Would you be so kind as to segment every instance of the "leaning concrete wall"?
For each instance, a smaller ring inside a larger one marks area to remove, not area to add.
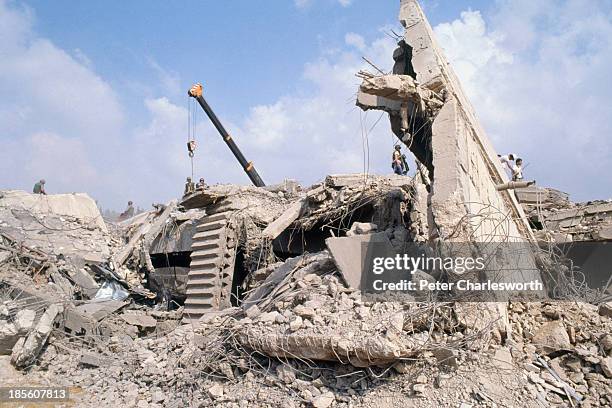
[[[431,143],[433,166],[435,170],[432,201],[432,210],[441,239],[469,239],[474,241],[489,240],[532,240],[533,238],[522,209],[516,200],[512,191],[498,192],[494,186],[508,180],[492,146],[474,113],[474,109],[465,95],[455,74],[435,40],[432,29],[416,0],[401,0],[399,20],[405,28],[405,42],[412,47],[412,63],[419,86],[439,93],[446,92],[446,102],[433,121]]]
[[[523,210],[517,201],[513,190],[498,191],[495,186],[509,181],[499,159],[478,120],[455,74],[434,38],[433,31],[416,0],[401,0],[399,19],[406,31],[393,56],[395,63],[392,75],[377,75],[362,71],[357,75],[363,78],[356,103],[364,110],[376,109],[388,112],[392,131],[409,148],[431,177],[428,206],[429,241],[433,243],[464,243],[468,245],[439,246],[448,256],[482,255],[489,261],[482,277],[498,281],[531,282],[541,277],[536,265],[537,250],[534,245],[535,240]]]

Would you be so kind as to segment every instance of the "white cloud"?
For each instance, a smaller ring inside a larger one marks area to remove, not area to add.
[[[388,157],[393,141],[386,113],[371,133],[369,148],[364,148],[362,125],[369,130],[382,113],[378,112],[363,113],[355,105],[355,97],[360,81],[354,74],[361,69],[373,70],[360,57],[365,56],[388,71],[393,61],[390,57],[396,45],[386,35],[370,43],[356,35],[348,35],[348,41],[352,47],[347,50],[326,51],[321,58],[305,65],[303,74],[304,84],[310,91],[306,97],[300,91],[280,97],[277,101],[271,104],[254,107],[239,133],[239,144],[255,159],[255,163],[265,181],[270,183],[279,181],[286,177],[297,179],[305,184],[316,182],[331,173],[360,172],[366,170],[372,172],[389,173]]]
[[[178,73],[164,68],[152,58],[148,58],[148,62],[151,67],[156,73],[158,77],[161,88],[165,94],[170,95],[177,95],[181,91],[180,82],[180,77]]]
[[[310,7],[313,3],[316,0],[294,0],[294,3],[296,7],[300,9],[304,9]],[[353,0],[335,0],[337,3],[343,7],[347,7],[351,5],[353,2]]]
[[[294,0],[294,3],[296,7],[302,9],[308,7],[312,2],[312,0]]]
[[[526,175],[536,179],[540,185],[555,187],[567,191],[577,200],[607,198],[612,190],[612,177],[600,177],[612,167],[610,135],[612,131],[612,106],[609,102],[612,91],[612,83],[609,79],[609,67],[612,62],[612,19],[605,1],[585,1],[576,0],[535,2],[519,0],[501,1],[487,26],[479,12],[463,12],[460,19],[435,27],[435,32],[465,88],[495,146],[501,151],[516,151],[523,156],[528,164]]]
[[[345,42],[346,44],[354,47],[358,50],[363,50],[367,47],[366,46],[364,38],[360,35],[355,33],[347,33],[345,36]]]
[[[33,14],[29,9],[0,2],[0,53],[2,60],[0,67],[0,144],[3,150],[0,162],[0,184],[4,187],[30,189],[34,181],[43,177],[49,178],[49,191],[86,191],[93,183],[86,178],[97,174],[95,169],[104,165],[104,156],[91,153],[107,151],[117,144],[123,127],[124,119],[122,109],[112,88],[86,65],[44,38],[37,37],[32,30]]]

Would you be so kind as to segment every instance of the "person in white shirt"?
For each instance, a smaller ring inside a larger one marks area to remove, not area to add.
[[[512,175],[512,181],[519,181],[523,180],[523,173],[522,175],[523,168],[522,166],[523,162],[521,158],[516,158],[514,165],[511,167]]]
[[[511,170],[513,163],[512,163],[515,159],[515,155],[511,153],[510,154],[501,156],[499,154],[498,156],[500,159],[501,163]]]

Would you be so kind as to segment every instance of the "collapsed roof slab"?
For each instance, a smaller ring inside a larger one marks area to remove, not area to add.
[[[522,208],[517,201],[513,191],[497,191],[495,186],[509,181],[495,151],[480,124],[468,99],[463,92],[459,81],[434,38],[433,31],[417,0],[401,0],[399,20],[405,29],[404,37],[394,55],[396,63],[391,75],[364,78],[356,103],[363,109],[377,109],[389,112],[392,130],[427,168],[433,180],[430,195],[429,211],[434,223],[429,239],[447,242],[522,242],[531,243],[535,241]],[[512,279],[517,281],[532,280],[540,277],[535,265],[535,259],[531,257],[524,262],[524,270]],[[511,260],[512,254],[508,251],[506,258]]]

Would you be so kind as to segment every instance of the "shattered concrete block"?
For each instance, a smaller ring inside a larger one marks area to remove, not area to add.
[[[16,316],[14,322],[16,329],[21,333],[25,333],[29,331],[33,327],[36,315],[35,311],[29,309],[25,309],[19,311]]]
[[[360,235],[372,233],[377,231],[377,225],[373,223],[355,222],[354,222],[351,227],[347,233],[347,236]]]
[[[30,365],[37,359],[38,355],[45,344],[53,328],[54,321],[62,310],[62,306],[57,304],[52,304],[44,312],[35,328],[24,340],[17,343],[13,350],[11,357],[11,361],[15,367],[22,368]]]
[[[602,316],[608,317],[612,318],[612,302],[607,302],[599,305],[598,310],[599,314]]]
[[[142,313],[127,312],[120,315],[120,316],[125,322],[129,324],[137,327],[141,330],[145,331],[149,329],[154,329],[157,324],[157,320],[149,315]]]
[[[88,273],[81,269],[76,269],[71,276],[72,279],[77,286],[80,287],[83,294],[91,300],[96,294],[99,288],[98,284],[92,276]]]
[[[224,396],[224,390],[223,386],[219,384],[214,385],[208,389],[208,394],[214,399],[218,399]]]
[[[392,245],[384,231],[379,233],[364,235],[357,235],[349,237],[341,237],[327,238],[325,242],[339,271],[350,288],[357,289],[361,288],[364,259],[367,253],[363,249],[369,242],[386,245],[388,254],[393,254]]]
[[[267,226],[262,232],[262,236],[271,239],[275,239],[279,235],[297,219],[303,212],[306,207],[306,199],[300,199],[291,205],[283,214]]]
[[[310,307],[306,307],[302,305],[298,305],[292,310],[295,314],[304,318],[313,318],[316,314],[315,310],[314,309]]]
[[[458,368],[457,355],[457,351],[452,349],[443,348],[439,348],[432,351],[439,364],[441,364],[453,368]]]
[[[261,312],[258,306],[256,305],[252,305],[245,310],[245,313],[248,318],[253,319],[257,318],[261,313]]]
[[[514,369],[514,366],[511,353],[507,348],[501,348],[495,351],[492,362],[494,366],[502,370],[510,370]]]
[[[600,366],[605,376],[609,378],[612,378],[612,357],[604,357],[606,358],[602,358],[600,362]]]
[[[278,317],[283,315],[281,315],[278,311],[270,311],[272,312],[268,312],[260,314],[255,320],[256,321],[264,323],[271,323],[277,321]]]
[[[295,371],[290,365],[286,364],[282,364],[276,367],[276,373],[279,379],[285,383],[286,384],[292,384],[296,379],[296,375]]]
[[[100,354],[91,352],[83,352],[80,358],[79,363],[84,366],[93,367],[98,367],[102,366],[106,364],[105,360]]]
[[[553,321],[545,323],[537,330],[532,339],[532,342],[536,347],[538,351],[547,354],[557,351],[571,349],[571,345],[569,336],[562,322],[560,321]]]
[[[335,400],[335,395],[331,392],[326,392],[312,399],[312,406],[315,408],[326,408],[330,407]]]
[[[9,323],[5,321],[0,321],[0,355],[9,355],[20,337],[19,331],[13,323]]]

